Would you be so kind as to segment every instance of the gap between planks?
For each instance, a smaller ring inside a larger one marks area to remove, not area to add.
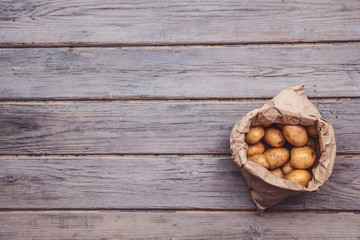
[[[262,45],[289,45],[320,44],[332,44],[355,43],[360,43],[360,38],[355,40],[329,40],[307,41],[266,41],[232,42],[180,42],[174,43],[168,42],[160,43],[162,42],[144,43],[88,43],[84,42],[74,43],[63,43],[41,44],[24,44],[20,43],[0,44],[0,48],[70,48],[74,48],[78,47],[85,48],[91,48],[124,47],[157,47],[190,46],[242,46],[255,45],[253,46]]]
[[[97,212],[112,213],[116,212],[121,213],[256,213],[256,209],[251,210],[247,209],[223,209],[191,208],[187,209],[169,208],[138,208],[134,209],[128,208],[54,208],[50,209],[44,208],[43,209],[39,208],[24,208],[4,209],[0,208],[0,213],[23,213],[32,212],[36,213],[47,212],[51,213],[64,212]],[[297,209],[291,210],[279,210],[267,209],[265,213],[287,214],[291,213],[298,214],[360,214],[360,210],[334,210],[311,209],[301,210]]]
[[[50,98],[46,97],[42,98],[37,97],[31,98],[0,98],[0,102],[39,102],[43,101],[54,102],[103,102],[101,101],[109,102],[113,102],[122,101],[129,102],[134,101],[139,102],[143,101],[146,102],[155,101],[153,102],[180,101],[199,102],[203,101],[224,102],[230,102],[241,101],[245,102],[247,101],[251,102],[258,101],[267,101],[273,98],[268,97],[266,98],[233,98],[211,97],[165,97],[167,98],[154,96],[152,97],[139,97],[136,96],[132,97],[113,97],[109,98],[105,97],[62,97]],[[348,101],[355,100],[360,100],[360,96],[337,96],[333,97],[308,97],[309,100],[317,101],[326,100],[333,100],[337,101],[344,100]]]
[[[39,157],[43,156],[50,157],[61,157],[65,156],[70,157],[80,157],[93,156],[91,157],[97,156],[102,157],[100,156],[113,157],[119,157],[128,156],[126,157],[137,156],[157,157],[166,156],[176,156],[180,157],[185,156],[194,156],[192,157],[201,156],[210,156],[212,157],[227,156],[231,159],[231,154],[222,152],[216,153],[161,153],[163,152],[156,153],[150,152],[128,153],[87,153],[83,152],[85,153],[74,153],[64,154],[60,153],[56,154],[52,153],[26,154],[14,154],[0,153],[1,158],[2,157],[10,156],[23,157]],[[353,152],[337,152],[336,155],[339,156],[353,156],[360,155],[360,151],[356,152],[352,151]],[[35,161],[37,160],[32,160]]]

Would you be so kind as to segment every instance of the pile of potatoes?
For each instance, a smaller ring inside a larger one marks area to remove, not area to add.
[[[289,125],[276,123],[278,124],[270,124],[252,127],[246,135],[245,140],[248,145],[247,154],[248,161],[252,161],[269,170],[273,175],[293,181],[303,186],[307,187],[312,177],[310,172],[317,159],[316,150],[318,134],[315,126]]]

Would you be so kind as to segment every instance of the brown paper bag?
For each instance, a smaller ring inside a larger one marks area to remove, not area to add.
[[[230,140],[230,148],[234,161],[241,169],[241,171],[249,186],[251,196],[257,207],[258,214],[262,215],[266,208],[272,207],[288,197],[308,192],[318,191],[323,184],[327,181],[332,171],[335,160],[336,152],[336,145],[334,131],[332,126],[329,122],[322,118],[315,106],[309,101],[302,85],[298,85],[287,89],[281,92],[276,96],[264,104],[261,108],[253,110],[243,117],[240,121],[236,123],[231,133]],[[272,174],[266,169],[255,163],[247,160],[247,156],[246,151],[248,146],[245,140],[245,135],[249,130],[250,126],[262,125],[268,123],[280,123],[310,125],[316,125],[319,135],[318,159],[312,170],[313,179],[309,182],[308,187],[304,187],[292,181],[280,178]]]

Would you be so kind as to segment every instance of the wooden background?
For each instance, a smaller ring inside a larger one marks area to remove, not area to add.
[[[360,2],[355,0],[303,1],[276,0],[266,1],[144,1],[140,0],[122,1],[77,0],[71,1],[3,0],[0,6],[0,239],[118,239],[139,238],[168,239],[281,239],[336,239],[356,239],[360,237],[360,30]],[[251,110],[260,106],[283,89],[298,84],[304,84],[309,97],[324,117],[334,125],[338,152],[332,176],[319,192],[290,198],[267,211],[263,217],[257,216],[245,181],[236,165],[232,162],[229,150],[229,136],[233,125]]]

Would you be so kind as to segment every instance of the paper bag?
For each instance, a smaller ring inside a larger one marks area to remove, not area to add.
[[[288,197],[308,192],[318,191],[327,180],[331,174],[334,165],[336,153],[336,145],[334,131],[332,125],[322,117],[314,105],[308,99],[302,85],[298,85],[287,89],[281,92],[276,96],[264,104],[261,108],[253,110],[243,117],[240,121],[236,123],[231,133],[230,140],[230,148],[233,159],[240,168],[242,173],[248,184],[251,196],[257,207],[257,211],[259,215],[263,214],[266,208],[272,207]],[[277,177],[261,166],[253,162],[247,160],[247,155],[246,153],[248,146],[245,140],[245,135],[251,126],[263,125],[267,123],[280,123],[287,124],[316,125],[319,136],[319,146],[317,150],[317,160],[312,170],[313,179],[309,182],[308,187],[304,187],[292,181]]]

